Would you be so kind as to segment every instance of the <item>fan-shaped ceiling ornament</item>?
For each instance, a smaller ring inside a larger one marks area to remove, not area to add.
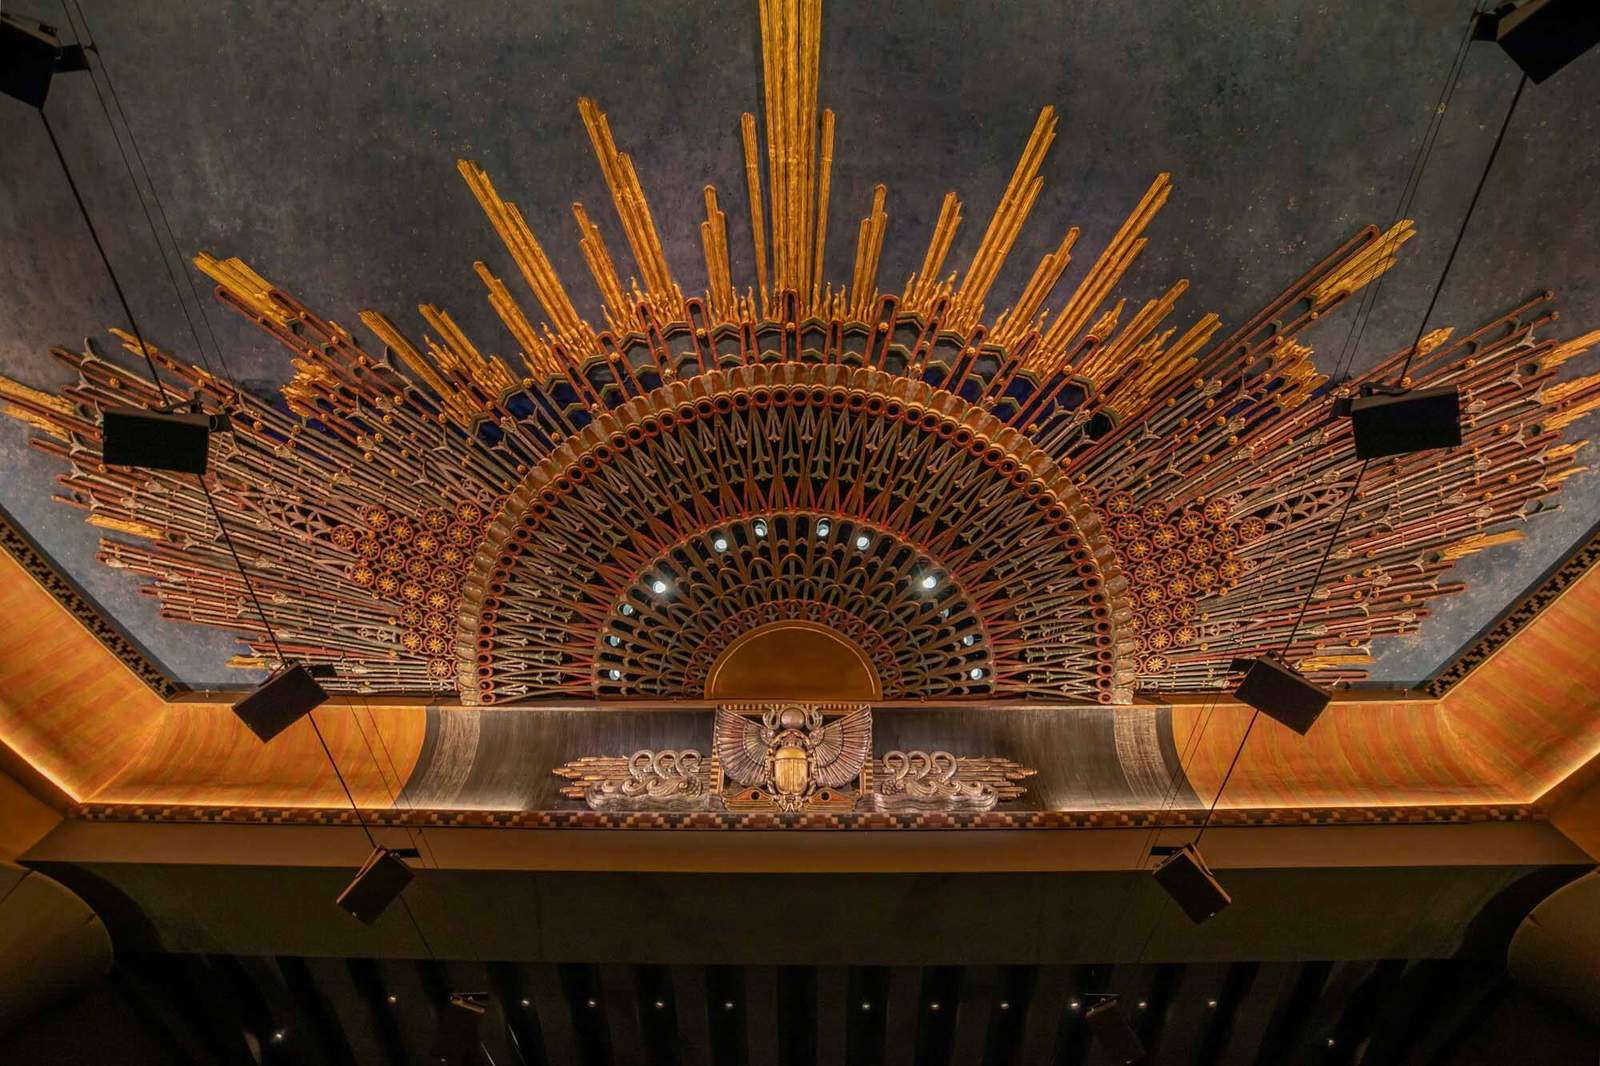
[[[946,273],[964,204],[947,194],[919,269],[897,293],[879,286],[887,191],[879,185],[855,232],[855,266],[847,284],[823,278],[836,116],[817,111],[821,5],[815,0],[762,0],[765,121],[741,121],[756,277],[735,285],[719,192],[705,188],[704,289],[688,297],[662,246],[640,178],[595,101],[579,103],[635,266],[626,284],[597,223],[575,204],[578,240],[602,300],[602,327],[585,320],[521,215],[474,162],[458,167],[547,319],[538,327],[493,268],[473,264],[516,354],[488,355],[439,307],[421,305],[422,343],[379,312],[360,315],[382,345],[374,352],[236,259],[197,258],[224,302],[288,347],[297,372],[274,404],[161,351],[155,362],[233,422],[212,444],[213,490],[286,656],[333,666],[329,687],[371,692],[431,691],[482,704],[551,696],[700,697],[716,659],[747,632],[787,620],[829,627],[861,650],[886,698],[1042,698],[1126,702],[1136,689],[1216,689],[1232,658],[1282,647],[1309,590],[1312,601],[1287,657],[1321,683],[1360,678],[1376,639],[1415,632],[1457,558],[1522,536],[1521,526],[1578,467],[1559,431],[1600,404],[1600,375],[1556,384],[1557,369],[1600,335],[1559,343],[1534,336],[1553,316],[1543,295],[1461,337],[1440,329],[1420,341],[1404,384],[1459,386],[1466,414],[1461,448],[1383,461],[1363,483],[1316,589],[1308,588],[1359,464],[1333,400],[1401,372],[1405,350],[1353,381],[1329,384],[1300,333],[1391,266],[1412,225],[1363,229],[1231,333],[1210,313],[1181,329],[1169,324],[1186,281],[1140,304],[1117,292],[1172,184],[1161,174],[1070,293],[1056,295],[1079,234],[1070,227],[1011,306],[991,315],[985,301],[1039,193],[1058,115],[1044,108],[970,262]],[[159,401],[152,382],[89,349],[55,352],[81,375],[57,397],[5,382],[7,410],[44,431],[35,444],[71,463],[64,497],[109,531],[100,559],[145,578],[169,618],[231,629],[250,649],[237,666],[275,665],[272,644],[192,479],[101,465],[100,408]]]

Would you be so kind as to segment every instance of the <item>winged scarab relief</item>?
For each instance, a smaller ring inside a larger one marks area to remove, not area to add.
[[[561,793],[598,810],[858,810],[891,812],[991,810],[1000,801],[1017,799],[1027,790],[1019,783],[1036,771],[999,756],[959,757],[944,751],[892,751],[873,757],[871,709],[861,704],[760,703],[723,705],[716,710],[709,761],[698,750],[640,750],[627,757],[585,756],[552,771],[569,782]]]

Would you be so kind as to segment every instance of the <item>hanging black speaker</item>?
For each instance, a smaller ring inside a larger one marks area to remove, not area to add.
[[[104,409],[102,416],[103,461],[110,466],[124,466],[202,475],[206,472],[212,417],[203,413],[169,413],[121,407]]]
[[[1307,733],[1330,701],[1332,695],[1273,657],[1234,660],[1232,670],[1246,672],[1235,693],[1236,698],[1303,735]]]
[[[270,740],[328,699],[328,695],[304,665],[295,664],[281,669],[234,705],[233,712],[264,742]]]
[[[414,877],[413,870],[394,852],[381,846],[375,848],[355,878],[337,899],[337,904],[365,924],[372,924],[401,893]]]
[[[1357,457],[1364,460],[1420,451],[1458,446],[1461,441],[1459,395],[1454,387],[1397,393],[1375,392],[1348,400],[1348,414],[1352,421]]]
[[[1592,0],[1528,0],[1520,4],[1504,4],[1494,11],[1480,16],[1474,33],[1478,39],[1495,41],[1535,84],[1542,82],[1600,42],[1600,4]]]
[[[1124,1065],[1145,1062],[1145,1048],[1129,1021],[1116,996],[1107,996],[1088,1008],[1084,1017],[1094,1038],[1112,1062]]]
[[[1212,917],[1231,902],[1231,898],[1212,874],[1193,843],[1182,846],[1167,857],[1153,872],[1155,878],[1194,923],[1200,924]]]

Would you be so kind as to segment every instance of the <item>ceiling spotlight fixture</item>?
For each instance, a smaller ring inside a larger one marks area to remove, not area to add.
[[[723,1004],[724,1010],[729,1011],[733,1010],[735,1006],[734,1001],[730,1000],[726,1000]]]
[[[530,1000],[526,998],[522,998],[520,1001],[520,1005],[524,1008],[530,1007]]]
[[[755,534],[758,538],[762,538],[766,537],[768,530],[767,523],[763,520],[759,520],[754,523],[753,528]]]
[[[609,634],[606,639],[608,644],[613,647],[618,647],[621,643],[621,639],[617,636],[613,634]]]
[[[628,603],[624,603],[620,609],[622,614],[626,616],[631,616],[636,612],[632,605]]]
[[[668,586],[667,582],[661,579],[657,578],[651,584],[652,591],[659,595],[664,595],[668,590]]]
[[[620,680],[622,676],[621,671],[616,669],[610,669],[607,674],[612,681]]]
[[[855,545],[858,550],[866,550],[870,544],[870,537],[865,534],[859,534],[855,541]]]
[[[823,519],[818,522],[816,532],[819,537],[826,537],[831,530],[831,526],[827,519]]]
[[[861,1012],[869,1012],[871,1009],[871,1001],[863,1001],[860,1005]]]
[[[598,1004],[597,1005],[597,1000],[593,998],[586,999],[586,1006],[589,1008],[596,1008]]]
[[[398,1003],[398,997],[394,994],[389,994],[386,998],[388,1003],[392,1005]]]
[[[654,1007],[658,1010],[665,1009],[665,1001],[658,999],[654,1001]]]
[[[1081,1005],[1079,1000],[1072,1000],[1070,1003],[1070,1009],[1074,1011],[1080,1010]]]
[[[719,536],[713,540],[713,549],[720,553],[728,550],[729,543],[725,537]]]
[[[1007,1011],[1010,1009],[1010,1005],[1009,1001],[1001,1000],[998,1005],[1001,1011]]]
[[[985,672],[982,667],[973,667],[969,672],[969,677],[973,680],[980,680],[985,676]]]
[[[1218,1005],[1218,1000],[1212,999],[1208,1001],[1208,1008],[1215,1009]]]
[[[272,1043],[282,1043],[286,1037],[286,1030],[278,1029],[273,1032],[271,1036]]]
[[[933,1001],[929,1003],[929,1010],[933,1012],[938,1012],[941,1008],[941,1004],[937,1001]]]
[[[1139,1009],[1145,1009],[1147,1006],[1147,1001],[1143,1000],[1139,1000],[1138,1005]]]
[[[920,579],[920,586],[925,590],[931,590],[937,587],[938,583],[938,578],[934,575],[929,574]]]
[[[962,639],[962,644],[965,646],[970,647],[974,645],[976,639],[974,635],[970,634],[965,634]]]

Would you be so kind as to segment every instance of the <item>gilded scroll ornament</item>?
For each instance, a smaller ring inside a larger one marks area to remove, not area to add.
[[[1021,782],[1035,771],[998,756],[959,758],[947,751],[891,751],[875,761],[872,756],[872,711],[864,705],[779,703],[723,705],[716,710],[711,746],[716,756],[708,765],[697,751],[638,751],[628,757],[585,756],[551,771],[568,782],[561,794],[601,811],[693,810],[778,811],[982,812],[1025,794]]]

